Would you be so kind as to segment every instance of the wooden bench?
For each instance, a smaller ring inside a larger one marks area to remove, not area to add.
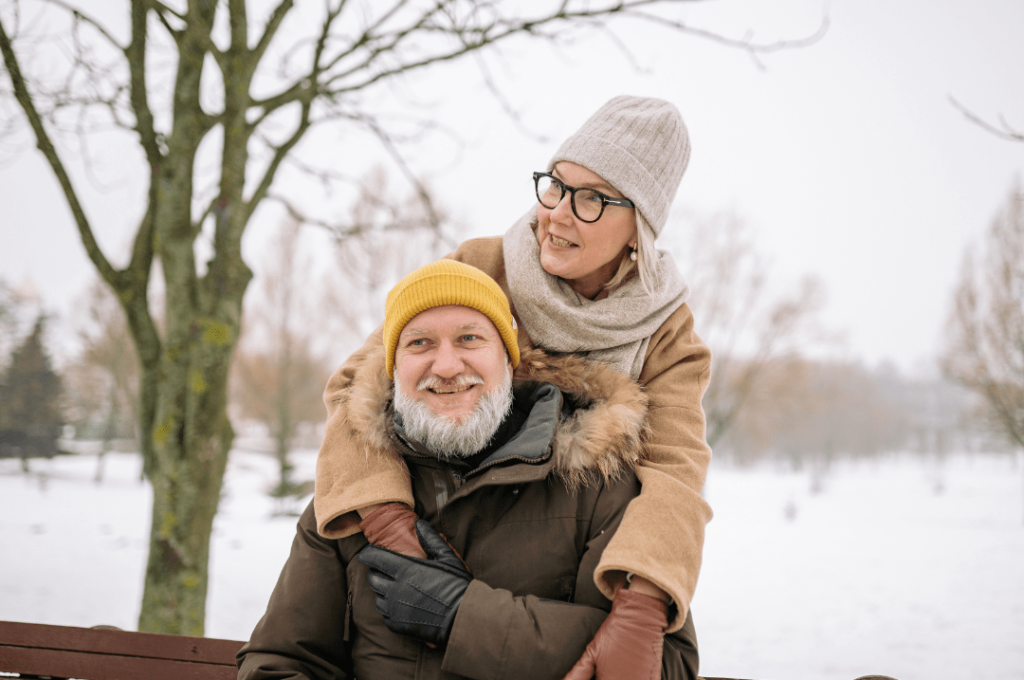
[[[84,628],[0,621],[0,672],[24,679],[75,680],[236,680],[235,654],[244,643],[240,641],[132,632],[113,629]],[[894,680],[886,675],[863,676],[856,680]],[[731,680],[735,679],[707,676],[699,680]]]
[[[113,629],[96,629],[0,621],[0,672],[18,674],[14,677],[91,680],[236,680],[235,654],[244,643],[240,641],[132,632]]]

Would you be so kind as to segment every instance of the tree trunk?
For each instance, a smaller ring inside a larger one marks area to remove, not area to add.
[[[279,333],[280,339],[280,352],[277,364],[278,379],[276,400],[277,426],[275,434],[276,444],[276,454],[279,465],[279,481],[275,495],[281,500],[282,512],[292,491],[291,478],[292,467],[289,460],[289,452],[292,435],[292,415],[290,411],[291,356],[291,345],[288,324],[288,317],[290,313],[290,281],[283,284],[285,288],[282,307]]]
[[[210,534],[219,501],[221,485],[234,432],[227,416],[227,386],[231,359],[239,334],[244,293],[252,274],[241,258],[240,242],[246,213],[233,207],[240,205],[240,188],[220,200],[216,212],[216,252],[203,276],[198,275],[194,250],[195,229],[190,219],[191,183],[197,136],[176,149],[172,141],[169,156],[177,160],[160,167],[158,197],[154,214],[158,250],[165,280],[165,334],[155,375],[151,384],[155,395],[155,410],[147,434],[152,451],[148,476],[153,486],[153,509],[149,552],[139,631],[201,636],[204,632]],[[244,178],[244,162],[237,165],[242,179],[229,178],[240,187]],[[222,175],[222,187],[230,180]]]
[[[140,631],[199,636],[204,634],[210,536],[219,501],[221,485],[234,434],[226,413],[228,365],[238,331],[225,328],[223,334],[199,332],[186,361],[164,361],[164,378],[158,390],[158,423],[152,434],[154,460],[149,476],[153,489],[153,505],[148,564],[139,627]]]

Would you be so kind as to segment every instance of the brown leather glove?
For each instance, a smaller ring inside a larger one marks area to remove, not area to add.
[[[391,502],[384,505],[362,519],[359,525],[368,541],[378,546],[404,555],[426,559],[426,554],[420,544],[414,526],[418,517],[405,503]]]
[[[664,632],[667,626],[668,605],[657,598],[621,588],[616,594],[611,611],[580,659],[562,680],[588,680],[596,675],[597,680],[613,680],[624,678],[643,680],[658,680],[661,676],[661,667]]]

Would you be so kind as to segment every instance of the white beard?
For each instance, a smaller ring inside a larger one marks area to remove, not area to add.
[[[500,384],[481,396],[472,412],[458,419],[437,415],[423,401],[415,400],[403,393],[398,380],[394,381],[394,409],[401,415],[405,434],[410,438],[419,442],[438,457],[468,458],[485,448],[511,410],[512,402],[512,382],[511,373],[506,363],[503,379]],[[467,382],[479,384],[475,379]]]

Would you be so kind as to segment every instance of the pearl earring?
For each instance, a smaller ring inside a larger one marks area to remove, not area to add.
[[[628,258],[633,262],[636,262],[638,258],[637,252],[635,248],[632,248]]]

